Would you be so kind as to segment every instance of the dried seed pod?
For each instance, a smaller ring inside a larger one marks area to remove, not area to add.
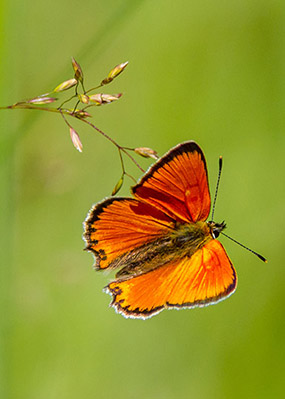
[[[90,102],[95,103],[97,105],[101,105],[103,101],[102,98],[102,94],[100,93],[95,94],[90,96],[89,97]]]
[[[82,83],[83,83],[83,72],[81,67],[77,61],[73,58],[72,59],[72,65],[75,73],[74,78],[78,81]]]
[[[121,188],[123,184],[124,179],[124,175],[123,174],[115,186],[112,192],[112,196],[116,195]]]
[[[117,93],[119,94],[101,94],[102,99],[103,103],[108,103],[118,100],[122,95],[122,93]]]
[[[53,91],[54,92],[61,92],[66,90],[76,85],[78,81],[74,78],[68,80],[63,82],[56,87]]]
[[[49,97],[45,97],[39,96],[34,98],[33,98],[26,101],[26,103],[33,104],[37,104],[37,105],[53,103],[53,102],[57,101],[57,98]]]
[[[89,101],[96,104],[96,105],[100,105],[110,103],[119,99],[122,95],[122,93],[114,94],[110,94],[99,93],[89,96]]]
[[[128,61],[120,64],[119,64],[112,69],[109,73],[107,77],[108,78],[103,79],[101,83],[101,85],[105,85],[113,81],[113,79],[117,77],[120,73],[122,73],[124,69],[125,69],[128,64]]]
[[[150,148],[146,147],[139,147],[134,149],[135,153],[143,157],[149,158],[158,159],[157,152],[154,150]]]
[[[70,136],[73,144],[76,149],[80,152],[82,152],[83,147],[79,136],[77,132],[71,127],[70,128]]]
[[[92,117],[93,116],[86,111],[77,109],[78,110],[72,111],[74,110],[70,110],[70,114],[74,115],[80,119],[83,119],[88,117]]]
[[[85,94],[78,94],[78,97],[81,103],[82,102],[84,104],[89,104],[89,96],[88,96]]]

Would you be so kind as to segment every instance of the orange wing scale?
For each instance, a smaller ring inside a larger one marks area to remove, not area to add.
[[[203,153],[199,146],[193,142],[188,142],[179,145],[173,149],[163,157],[154,165],[150,169],[133,189],[135,197],[156,207],[171,217],[182,222],[188,222],[205,221],[209,214],[211,202],[209,193],[206,163]]]
[[[96,267],[100,269],[104,269],[108,267],[112,261],[121,255],[154,239],[160,236],[166,235],[174,226],[174,221],[157,209],[149,205],[130,198],[110,198],[96,205],[90,212],[85,222],[85,238],[87,245],[87,249],[93,252],[96,258]]]
[[[173,308],[204,306],[218,302],[233,293],[236,287],[237,280],[235,270],[222,245],[219,241],[211,240],[190,258],[187,257],[144,274],[124,280],[111,282],[106,288],[107,292],[113,295],[112,306],[126,317],[139,318],[146,318],[151,316],[166,308]]]

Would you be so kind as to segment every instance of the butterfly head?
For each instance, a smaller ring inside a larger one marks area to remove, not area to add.
[[[226,225],[224,221],[221,223],[216,223],[212,221],[209,221],[208,224],[208,226],[210,230],[210,232],[213,238],[214,239],[218,238],[219,234],[226,228]]]

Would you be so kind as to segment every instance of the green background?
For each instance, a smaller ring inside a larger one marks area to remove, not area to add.
[[[110,298],[101,290],[113,276],[92,270],[93,257],[83,250],[82,223],[91,205],[109,195],[120,176],[120,164],[116,148],[91,129],[79,122],[74,124],[85,148],[82,155],[72,147],[67,127],[58,115],[33,111],[0,111],[1,189],[1,364],[0,397],[17,399],[90,398],[281,398],[284,388],[284,209],[285,1],[242,0],[236,1],[105,0],[55,1],[1,1],[0,13],[1,39],[1,105],[5,105],[49,91],[62,81],[72,77],[71,56],[76,58],[84,70],[87,88],[97,84],[114,65],[129,60],[127,70],[103,91],[111,93],[123,91],[124,96],[116,103],[93,110],[93,122],[123,146],[151,146],[161,155],[179,142],[194,139],[202,147],[208,163],[211,192],[215,187],[219,156],[223,154],[224,166],[215,215],[216,222],[227,221],[227,233],[267,257],[268,265],[225,238],[221,239],[237,270],[239,281],[237,292],[227,300],[215,306],[195,310],[166,311],[146,321],[125,319],[108,306]],[[127,162],[127,170],[139,179],[140,172]],[[131,182],[127,180],[121,194],[128,195]],[[137,159],[145,169],[151,160]]]

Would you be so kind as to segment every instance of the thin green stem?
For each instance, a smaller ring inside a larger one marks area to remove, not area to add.
[[[75,105],[73,109],[73,112],[75,112],[75,109],[76,111],[78,104],[81,102],[78,100]]]
[[[75,95],[73,95],[73,96],[61,103],[59,107],[58,106],[58,110],[60,107],[61,109],[63,105],[70,101],[77,96]]]
[[[124,165],[123,158],[121,152],[121,148],[118,148],[119,154],[120,159],[122,168],[123,175],[124,175],[126,174]]]
[[[132,176],[126,172],[125,173],[126,177],[127,176],[135,182],[133,183],[136,183],[136,179]]]
[[[0,107],[0,109],[25,109],[38,110],[43,111],[56,113],[60,113],[60,111],[58,108],[54,108],[50,107],[51,108],[45,107],[43,107],[39,105],[35,105],[24,103],[22,104],[16,104],[9,106],[4,107]],[[62,112],[68,115],[72,116],[69,110],[67,110],[61,109]]]
[[[70,123],[68,122],[63,113],[62,110],[59,110],[61,115],[65,122],[68,126],[68,127],[72,129],[72,127]]]
[[[84,94],[86,93],[85,88],[83,82],[83,80],[81,83]]]
[[[90,89],[85,92],[85,94],[86,94],[94,90],[96,90],[104,86],[101,84],[96,87]]]
[[[140,170],[143,173],[145,173],[145,171],[136,161],[124,148],[123,146],[122,149],[122,150],[131,160]]]
[[[78,119],[78,116],[70,111],[60,108],[44,107],[25,103],[21,104],[18,103],[13,105],[4,107],[0,107],[0,109],[23,109],[38,110],[47,112],[60,113],[70,128],[71,126],[63,115],[67,115]],[[121,158],[121,151],[139,168],[142,173],[146,172],[138,163],[127,151],[134,150],[127,147],[122,147],[113,139],[92,123],[85,119],[80,118],[80,120],[90,126],[102,135],[114,145],[119,149]]]
[[[81,119],[82,121],[83,122],[88,124],[89,125],[101,134],[108,140],[113,143],[116,147],[126,154],[137,167],[144,173],[145,171],[127,151],[124,147],[120,146],[118,143],[105,133],[94,125],[94,124],[85,119]],[[75,115],[71,115],[69,116],[73,116]]]

